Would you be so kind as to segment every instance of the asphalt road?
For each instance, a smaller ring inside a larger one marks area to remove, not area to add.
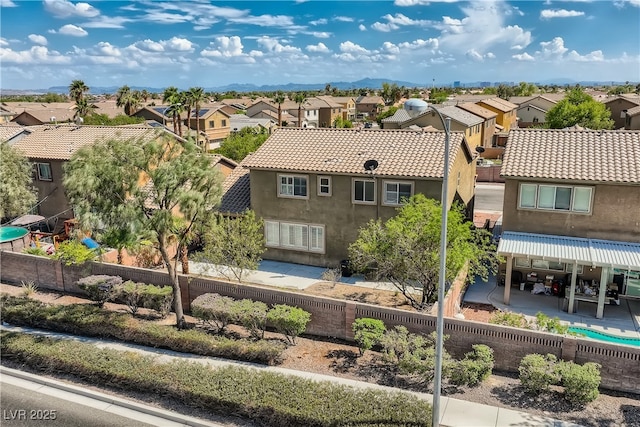
[[[503,211],[504,191],[504,184],[496,183],[476,183],[475,195],[476,193],[474,209],[484,211]]]

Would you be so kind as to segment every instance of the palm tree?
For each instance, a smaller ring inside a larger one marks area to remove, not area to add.
[[[78,104],[84,97],[84,93],[89,91],[89,87],[81,80],[73,80],[69,87],[69,94],[72,99]]]
[[[196,124],[196,133],[197,131],[196,141],[199,141],[200,131],[200,122],[199,118],[200,106],[206,99],[203,87],[193,87],[189,89],[189,97],[192,103],[195,110]]]
[[[302,104],[306,101],[306,97],[304,92],[299,92],[294,95],[294,100],[298,105],[298,126],[302,128],[302,121],[301,116]]]
[[[278,104],[278,126],[282,126],[282,121],[281,117],[282,113],[281,109],[281,105],[285,100],[285,96],[283,92],[281,91],[277,91],[274,96],[273,101],[274,103]]]
[[[119,107],[123,107],[126,115],[130,115],[136,110],[140,103],[140,91],[133,91],[126,85],[119,88],[116,94],[116,105]]]
[[[88,103],[86,99],[83,97],[76,101],[76,111],[74,115],[74,119],[78,118],[78,117],[82,118],[87,116],[90,112],[90,108]]]
[[[170,106],[166,109],[172,113],[174,132],[176,134],[178,134],[178,118],[175,109],[180,102],[180,95],[178,89],[174,86],[170,86],[164,90],[162,98],[164,103]]]

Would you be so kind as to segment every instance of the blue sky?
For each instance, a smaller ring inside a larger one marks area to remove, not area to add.
[[[74,79],[81,79],[89,86],[147,86],[161,88],[172,85],[184,89],[195,86],[209,88],[234,83],[265,84],[351,82],[366,78],[381,78],[411,82],[423,86],[475,81],[542,82],[555,79],[640,82],[640,0],[588,1],[492,1],[459,2],[454,0],[336,1],[88,1],[48,0],[42,1],[0,0],[0,86],[5,89],[30,89],[66,86]]]

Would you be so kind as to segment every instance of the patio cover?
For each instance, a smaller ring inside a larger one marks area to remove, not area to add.
[[[577,262],[578,264],[596,267],[609,267],[630,270],[640,270],[640,243],[581,238],[562,236],[505,231],[501,236],[497,251],[499,255],[506,256],[551,260],[559,262]]]

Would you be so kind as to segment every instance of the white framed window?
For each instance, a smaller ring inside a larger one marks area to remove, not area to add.
[[[281,197],[308,198],[307,185],[308,180],[307,176],[297,175],[278,175],[278,196]]]
[[[376,194],[375,184],[376,184],[374,180],[360,179],[353,179],[353,203],[374,204],[376,203],[375,192]]]
[[[36,164],[38,179],[42,181],[52,181],[52,176],[51,167],[50,163],[38,163]]]
[[[514,260],[514,266],[517,268],[530,268],[531,266],[530,259],[521,257],[516,257]]]
[[[526,184],[522,183],[520,187],[518,202],[518,208],[585,213],[590,213],[593,199],[593,187],[557,185],[539,184]]]
[[[325,229],[324,225],[311,224],[289,223],[270,220],[265,220],[265,238],[267,247],[310,252],[324,253],[325,249]]]
[[[384,193],[383,200],[385,205],[399,205],[406,202],[413,194],[413,183],[409,182],[398,182],[384,181]]]
[[[573,269],[573,264],[571,263],[566,263],[565,270],[568,273],[572,273]],[[583,265],[578,264],[577,269],[577,274],[583,274]]]
[[[279,222],[271,221],[264,221],[265,229],[266,246],[271,247],[278,247],[280,240],[279,234],[280,235],[279,229],[280,227]]]
[[[318,196],[331,196],[332,192],[331,187],[331,177],[329,176],[318,176],[317,179],[317,192]]]
[[[209,127],[211,128],[215,128],[215,122],[212,120],[210,120],[209,123]]]

